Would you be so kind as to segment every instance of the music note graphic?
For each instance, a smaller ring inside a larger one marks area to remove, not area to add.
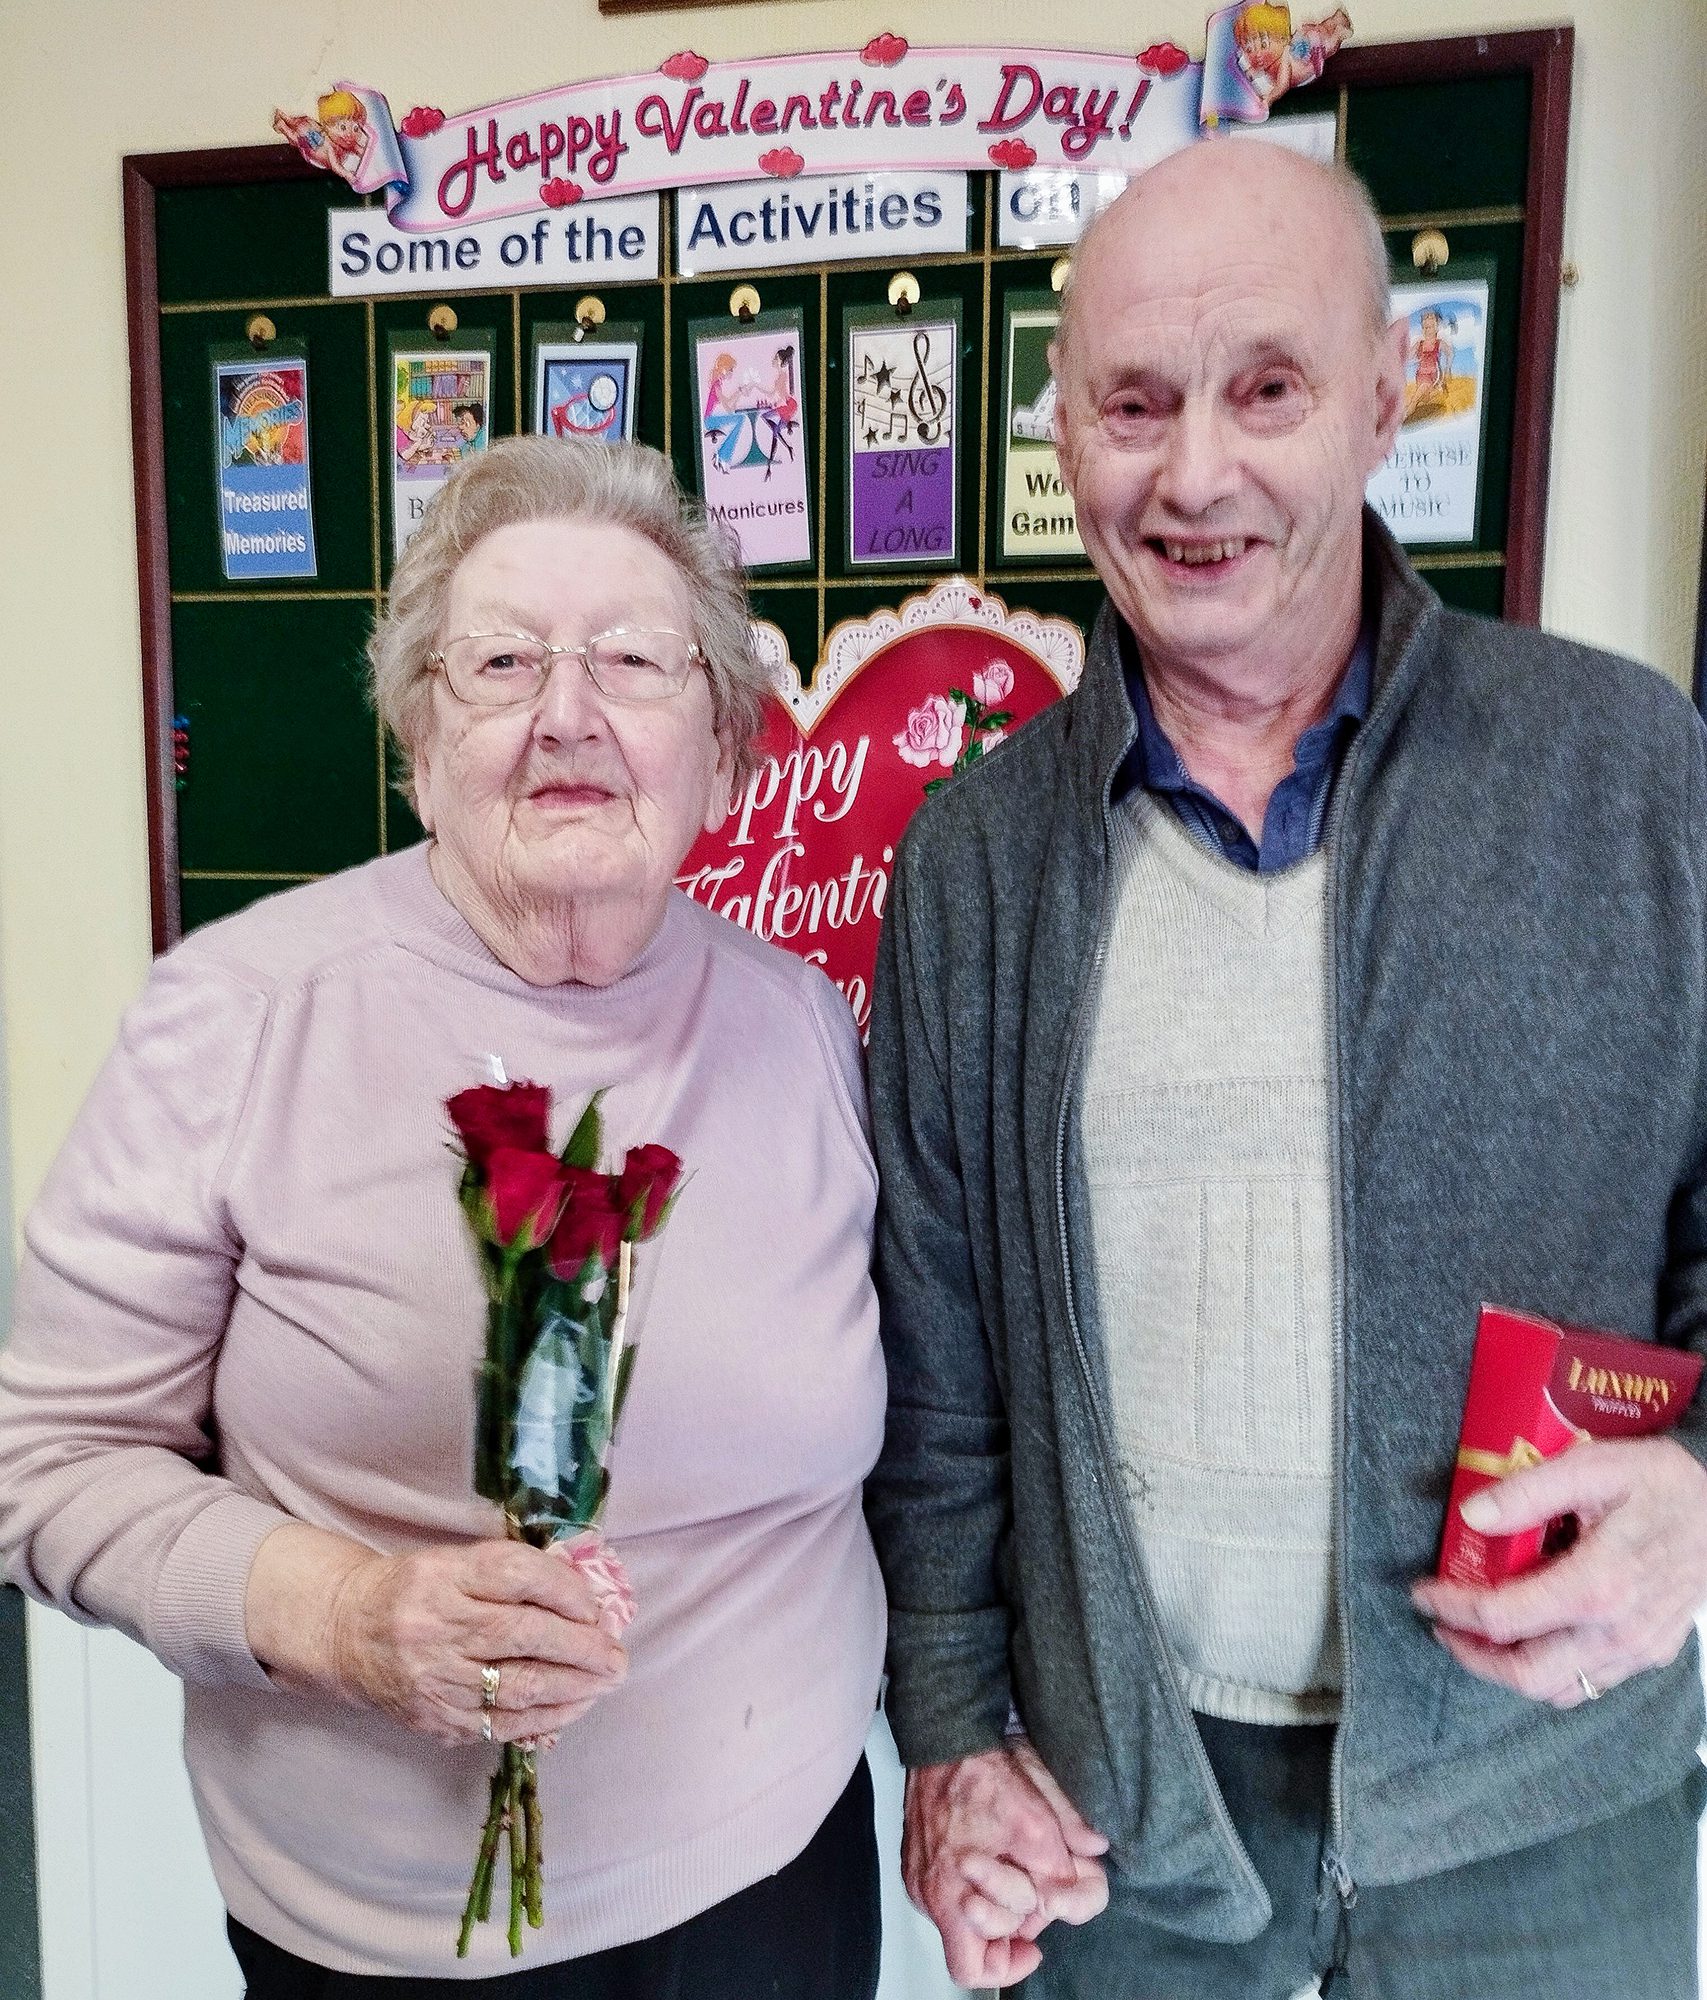
[[[907,401],[920,441],[926,444],[938,443],[943,436],[949,401],[948,391],[930,379],[930,332],[921,327],[914,333],[913,346],[915,373],[908,387]]]

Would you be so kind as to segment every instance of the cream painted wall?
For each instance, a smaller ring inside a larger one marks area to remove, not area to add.
[[[59,0],[55,8],[9,9],[0,72],[0,266],[15,304],[0,315],[0,982],[14,1201],[32,1196],[148,962],[145,831],[118,163],[123,153],[266,141],[273,105],[301,107],[338,76],[372,80],[394,99],[461,107],[555,81],[649,66],[684,44],[713,56],[857,44],[886,26],[923,39],[1027,42],[1040,34],[1036,6],[1012,0],[945,0],[909,10],[878,0],[802,0],[601,22],[588,0],[302,0],[292,9],[253,0]],[[1635,654],[1688,678],[1707,428],[1706,39],[1702,0],[1580,0],[1566,249],[1583,281],[1564,295],[1544,618],[1553,628]],[[127,1643],[39,1615],[32,1620],[39,1791],[55,1802],[42,1853],[49,2000],[189,2000],[171,1952],[136,1958],[140,1925],[167,1936],[213,1923],[205,1879],[186,1879],[187,1803],[172,1746],[173,1697]],[[1204,0],[1054,0],[1047,36],[1094,47],[1199,36]],[[1368,39],[1532,25],[1529,0],[1356,0],[1357,26]]]

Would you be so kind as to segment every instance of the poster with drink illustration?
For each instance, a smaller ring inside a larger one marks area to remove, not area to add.
[[[764,623],[756,628],[778,692],[762,739],[760,765],[720,830],[698,840],[677,883],[694,900],[822,967],[847,998],[863,1033],[867,1025],[877,942],[897,843],[912,814],[930,792],[1000,750],[1007,734],[1076,686],[1084,660],[1079,628],[1063,620],[1015,610],[963,577],[950,577],[898,607],[834,627],[812,683],[803,689],[780,630]]]
[[[393,557],[399,556],[424,519],[427,504],[461,462],[485,450],[489,440],[491,352],[488,347],[438,345],[428,349],[393,346],[390,352],[392,396],[392,495]]]
[[[1474,542],[1478,535],[1482,460],[1487,408],[1485,384],[1492,287],[1492,263],[1454,259],[1452,269],[1424,282],[1396,284],[1392,291],[1392,315],[1406,323],[1405,413],[1394,447],[1368,483],[1367,498],[1403,546]]]
[[[847,467],[847,560],[850,568],[951,565],[959,560],[958,488],[960,315],[958,302],[920,302],[904,318],[882,307],[851,310],[845,318],[845,456]]]
[[[760,570],[810,563],[814,555],[811,519],[802,313],[793,310],[689,324],[699,419],[697,458],[700,491],[708,512],[735,532],[746,568]]]
[[[633,442],[641,345],[641,328],[611,323],[601,326],[597,338],[586,337],[578,326],[542,326],[537,332],[534,349],[533,428],[537,434],[606,443]]]
[[[1051,293],[1011,295],[1004,308],[999,491],[1002,509],[999,549],[1003,560],[1082,560],[1085,552],[1077,530],[1075,507],[1062,479],[1053,440],[1056,386],[1049,367],[1048,349],[1059,320],[1059,300]]]

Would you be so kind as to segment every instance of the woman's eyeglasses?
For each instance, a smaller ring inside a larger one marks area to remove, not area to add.
[[[536,638],[514,633],[476,633],[454,638],[428,658],[443,671],[453,695],[471,705],[499,707],[529,703],[543,690],[557,656],[577,655],[594,687],[612,702],[641,703],[670,698],[683,692],[695,667],[704,663],[701,648],[678,633],[669,630],[616,628],[593,636],[583,646],[553,646]]]

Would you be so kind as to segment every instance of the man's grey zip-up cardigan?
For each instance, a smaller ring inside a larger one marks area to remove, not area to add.
[[[1407,1592],[1435,1564],[1479,1302],[1495,1301],[1637,1337],[1707,1348],[1707,769],[1692,709],[1656,672],[1577,645],[1446,610],[1370,515],[1365,556],[1380,603],[1373,706],[1349,749],[1328,819],[1330,1087],[1340,1350],[1340,1598],[1346,1681],[1334,1785],[1335,1846],[1352,1879],[1394,1883],[1529,1844],[1619,1812],[1680,1782],[1704,1720],[1696,1648],[1570,1711],[1557,1711],[1470,1676],[1434,1641]],[[1114,1465],[1103,1333],[1089,1310],[1087,1226],[1075,1193],[1075,1089],[1107,915],[1109,786],[1135,732],[1111,609],[1103,606],[1080,687],[920,809],[900,846],[880,951],[871,1038],[871,1094],[882,1183],[877,1266],[891,1391],[887,1439],[867,1500],[891,1601],[888,1713],[906,1764],[941,1762],[1000,1743],[1013,1704],[1048,1766],[1110,1843],[1117,1878],[1152,1920],[1204,1939],[1247,1939],[1267,1922],[1269,1902],[1226,1818],[1161,1634]],[[1693,1409],[1678,1437],[1707,1457],[1707,1421]]]

